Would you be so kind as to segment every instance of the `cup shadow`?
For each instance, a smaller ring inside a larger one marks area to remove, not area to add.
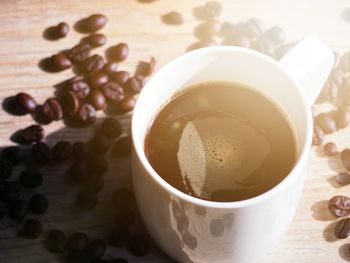
[[[344,244],[340,246],[338,250],[339,256],[343,259],[347,261],[350,261],[350,245],[348,244]]]
[[[335,219],[336,217],[330,213],[329,209],[328,208],[328,200],[322,200],[313,204],[311,208],[312,212],[313,212],[312,215],[313,218],[319,221],[331,221]]]
[[[326,226],[323,232],[323,236],[326,241],[330,243],[332,243],[339,240],[335,235],[334,233],[335,227],[338,221],[334,221],[332,222]]]

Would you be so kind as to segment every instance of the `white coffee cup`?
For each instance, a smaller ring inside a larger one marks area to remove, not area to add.
[[[177,58],[158,71],[146,85],[139,96],[132,118],[132,130],[133,148],[132,161],[133,181],[136,198],[141,215],[150,234],[158,246],[171,257],[179,262],[219,262],[250,263],[255,262],[281,238],[293,218],[301,195],[312,138],[313,128],[311,106],[318,95],[330,72],[334,61],[333,52],[324,44],[315,38],[307,38],[299,43],[278,62],[261,53],[240,47],[222,46],[204,48],[187,53]],[[298,156],[296,165],[287,177],[269,191],[250,199],[234,202],[215,202],[199,199],[188,195],[171,186],[158,175],[147,160],[144,150],[145,138],[150,125],[160,110],[176,92],[190,85],[211,80],[221,80],[238,82],[256,89],[270,97],[287,115],[295,129],[297,140]]]

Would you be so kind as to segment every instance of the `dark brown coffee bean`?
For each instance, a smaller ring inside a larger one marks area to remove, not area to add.
[[[83,187],[83,191],[87,194],[95,195],[102,191],[102,190],[104,186],[104,182],[103,178],[99,175],[90,175],[86,182],[85,182]]]
[[[213,46],[217,45],[217,42],[213,39],[208,39],[206,40],[202,40],[198,42],[191,44],[187,49],[187,51],[190,51],[206,47]]]
[[[210,1],[206,3],[204,7],[206,10],[206,14],[207,12],[208,17],[212,18],[220,16],[220,15],[222,11],[222,7],[221,3],[214,1]]]
[[[313,134],[313,138],[312,143],[314,145],[321,145],[324,140],[325,136],[323,130],[318,126],[314,126]]]
[[[35,101],[31,96],[26,93],[21,92],[16,95],[15,98],[16,103],[21,110],[26,113],[33,113],[36,108],[37,105]]]
[[[284,42],[286,38],[285,35],[285,31],[281,28],[276,26],[267,30],[264,34],[274,45],[278,45]]]
[[[128,251],[134,255],[139,256],[144,256],[150,251],[150,247],[148,239],[141,235],[132,235],[128,241],[127,246]]]
[[[324,114],[326,113],[316,116],[315,121],[316,125],[320,127],[326,135],[334,132],[338,129],[337,128],[336,124],[333,118],[328,114]]]
[[[78,112],[80,104],[79,100],[75,93],[71,91],[64,93],[63,95],[60,99],[61,104],[63,108],[63,110],[66,116],[72,116],[76,114]],[[84,90],[83,92],[85,92]]]
[[[129,46],[125,43],[120,43],[110,48],[110,51],[108,56],[109,60],[114,61],[120,62],[126,60],[127,56],[128,58],[129,50]]]
[[[11,177],[13,169],[11,162],[8,161],[8,160],[1,158],[0,161],[0,182],[1,182]]]
[[[220,33],[221,27],[221,22],[220,22],[216,20],[212,20],[200,24],[195,28],[193,32],[194,36],[200,39],[210,39],[215,36],[216,36]]]
[[[74,159],[78,161],[84,160],[87,157],[88,153],[88,147],[86,143],[82,142],[75,142],[73,145],[73,154],[72,154]]]
[[[48,200],[45,195],[40,194],[36,194],[32,196],[29,202],[29,207],[32,212],[37,214],[41,214],[45,213],[48,209],[49,204]]]
[[[162,22],[168,25],[179,25],[183,24],[184,20],[183,16],[179,12],[173,11],[168,13],[167,13],[161,16],[161,18]]]
[[[3,149],[2,153],[1,153],[3,158],[10,162],[14,165],[16,165],[24,161],[25,157],[25,155],[24,150],[17,146],[10,146]]]
[[[91,88],[99,88],[101,87],[109,81],[109,78],[107,74],[101,71],[99,72],[97,72],[89,76],[88,82]]]
[[[346,172],[341,172],[343,173],[339,173],[336,177],[337,178],[335,178],[338,184],[342,185],[346,185],[350,184],[350,174]]]
[[[80,69],[86,74],[91,74],[100,71],[104,66],[104,59],[99,55],[96,54],[92,56],[87,58],[81,65]]]
[[[88,244],[87,248],[87,252],[88,256],[92,259],[97,259],[101,258],[104,254],[106,250],[106,246],[107,248],[105,241],[98,239],[94,239]]]
[[[84,76],[80,75],[77,75],[67,80],[65,84],[70,85],[75,84],[73,83],[79,82],[84,80]]]
[[[43,113],[51,120],[57,120],[55,121],[62,119],[63,115],[63,111],[61,106],[59,102],[56,98],[50,98],[46,100],[46,101],[43,105]]]
[[[108,164],[106,160],[103,156],[95,154],[91,154],[88,158],[87,161],[87,166],[90,173],[98,175],[103,175],[108,169]]]
[[[58,70],[64,70],[69,68],[73,65],[72,64],[70,60],[66,54],[62,53],[60,53],[53,55],[51,58],[52,63],[54,67]]]
[[[88,236],[84,233],[80,232],[76,232],[69,237],[68,244],[68,249],[71,251],[83,251],[86,247],[88,243]]]
[[[350,111],[347,107],[343,107],[337,110],[335,118],[336,122],[338,128],[344,128],[348,126],[350,122]]]
[[[85,162],[81,161],[75,161],[71,166],[68,171],[69,176],[74,180],[79,183],[87,181],[90,175],[90,171],[89,171]]]
[[[92,209],[96,207],[97,203],[97,196],[90,193],[87,193],[83,191],[81,192],[80,192],[77,198],[77,204],[80,208],[85,209]]]
[[[104,34],[100,34],[96,33],[88,36],[82,39],[82,42],[87,43],[92,47],[97,47],[102,46],[106,44],[107,40],[106,36]]]
[[[338,217],[342,217],[349,216],[350,214],[350,198],[349,198],[345,196],[335,196],[329,201],[328,205],[329,211],[333,214]]]
[[[114,143],[111,150],[111,154],[116,157],[128,155],[131,153],[131,138],[128,136],[124,136],[122,137],[121,137],[116,141]]]
[[[79,124],[83,126],[87,126],[93,124],[96,120],[97,119],[96,110],[92,105],[88,104],[83,104],[78,112],[78,120]]]
[[[117,104],[118,110],[123,113],[126,113],[132,111],[136,103],[136,99],[132,96],[127,96],[118,103]]]
[[[129,79],[130,75],[128,72],[124,71],[118,71],[116,72],[115,72],[111,74],[110,75],[111,80],[115,81],[121,85],[124,85],[127,81]]]
[[[58,162],[62,162],[67,160],[71,157],[73,152],[73,148],[71,143],[67,141],[59,141],[53,146],[52,151],[52,156],[54,160]]]
[[[116,72],[118,68],[118,63],[114,61],[109,61],[111,62],[107,62],[104,66],[103,71],[109,75],[112,74]]]
[[[87,32],[91,32],[96,31],[104,27],[108,21],[108,19],[105,15],[99,14],[94,14],[85,19],[85,23],[84,25]]]
[[[148,62],[141,61],[138,63],[135,75],[138,77],[145,78],[151,76],[155,69],[155,64],[156,62],[154,58],[152,56],[150,62],[146,63]]]
[[[28,219],[24,224],[23,229],[23,233],[22,231],[23,236],[24,236],[30,239],[36,239],[41,235],[42,231],[42,223],[39,221],[35,219]]]
[[[131,94],[135,94],[140,92],[143,87],[142,79],[141,81],[138,77],[134,76],[134,77],[129,78],[127,82],[125,83],[124,87],[125,91]]]
[[[21,191],[21,187],[19,183],[17,182],[13,182],[3,181],[5,182],[0,182],[0,201],[4,202],[5,203],[11,203],[19,199]]]
[[[109,149],[111,145],[109,140],[104,136],[100,133],[98,133],[98,134],[94,136],[90,142],[90,150],[96,154],[105,154]]]
[[[133,193],[130,189],[123,188],[117,189],[113,195],[113,203],[119,210],[124,211],[125,211],[131,207],[132,207],[135,201]]]
[[[329,156],[336,155],[338,153],[336,144],[332,142],[330,142],[324,145],[324,151],[325,155]]]
[[[335,227],[335,232],[334,232],[336,237],[340,239],[344,239],[350,236],[350,218],[345,218],[338,221]]]
[[[104,85],[103,84],[102,91],[106,99],[111,102],[118,102],[122,100],[125,96],[124,95],[124,91],[122,86],[116,82],[112,81],[109,81],[109,82]]]
[[[250,40],[246,37],[242,35],[229,35],[231,36],[227,36],[222,43],[223,45],[227,45],[238,46],[248,48],[252,45],[251,44]]]
[[[38,142],[34,144],[33,145],[31,151],[33,159],[34,159],[36,163],[41,164],[47,164],[50,162],[51,156],[51,152],[50,148],[46,143],[42,142]]]
[[[59,38],[63,38],[68,34],[69,30],[69,25],[67,23],[63,22],[62,22],[57,25],[57,35]]]
[[[47,236],[46,245],[49,251],[53,252],[54,253],[60,253],[64,251],[66,247],[67,239],[65,233],[60,230],[51,230]]]
[[[24,219],[28,211],[28,206],[26,201],[21,199],[18,200],[10,206],[8,215],[11,219],[15,220],[20,221]]]
[[[102,91],[98,89],[94,89],[90,92],[89,99],[89,103],[97,110],[101,110],[105,108],[106,106],[106,99]]]
[[[24,129],[19,132],[19,139],[21,143],[27,144],[42,140],[44,136],[44,132],[43,128],[39,125],[32,125]]]
[[[81,43],[77,45],[70,50],[69,57],[73,62],[81,62],[88,58],[90,55],[91,51],[91,47],[89,44],[85,43]]]
[[[90,263],[90,261],[87,255],[85,255],[85,253],[81,251],[73,251],[68,254],[68,263]]]
[[[117,247],[124,246],[127,241],[130,235],[129,228],[122,227],[118,226],[116,226],[116,228],[111,232],[109,241],[112,246]]]
[[[42,184],[43,182],[43,177],[41,173],[37,170],[29,168],[25,170],[20,174],[19,181],[22,186],[29,188],[36,188]]]
[[[346,149],[342,151],[340,155],[341,159],[341,161],[344,167],[348,170],[350,170],[350,149]]]
[[[121,136],[123,129],[120,123],[117,119],[113,118],[107,118],[105,119],[104,119],[101,125],[101,132],[104,136],[110,140],[113,140],[120,136]]]
[[[68,91],[74,92],[74,93],[78,99],[82,100],[86,98],[89,95],[90,91],[90,87],[86,82],[82,81],[77,81],[68,86]]]

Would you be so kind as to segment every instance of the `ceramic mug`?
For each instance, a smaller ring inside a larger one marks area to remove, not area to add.
[[[315,38],[310,37],[300,42],[278,62],[264,54],[248,49],[229,46],[221,46],[204,48],[184,54],[165,66],[154,75],[141,92],[134,110],[132,121],[132,137],[133,143],[132,166],[134,190],[138,206],[145,225],[156,244],[167,254],[178,262],[218,262],[251,263],[261,258],[282,236],[292,220],[301,196],[308,157],[311,145],[313,129],[311,106],[318,95],[330,72],[334,61],[333,52],[324,44]],[[261,195],[243,201],[231,202],[216,202],[204,200],[190,196],[174,188],[158,175],[147,160],[144,149],[145,137],[152,122],[160,110],[176,92],[190,85],[211,80],[233,81],[247,85],[267,95],[283,110],[295,129],[298,152],[297,162],[291,172],[280,183]]]

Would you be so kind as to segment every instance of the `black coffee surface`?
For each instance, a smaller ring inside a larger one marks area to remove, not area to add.
[[[206,200],[227,202],[248,199],[268,191],[284,179],[292,169],[296,161],[297,151],[293,129],[287,118],[269,98],[249,87],[236,83],[220,81],[212,81],[198,84],[187,88],[175,96],[168,104],[163,107],[150,127],[145,143],[145,150],[147,158],[154,169],[163,179],[176,188],[185,193]]]

